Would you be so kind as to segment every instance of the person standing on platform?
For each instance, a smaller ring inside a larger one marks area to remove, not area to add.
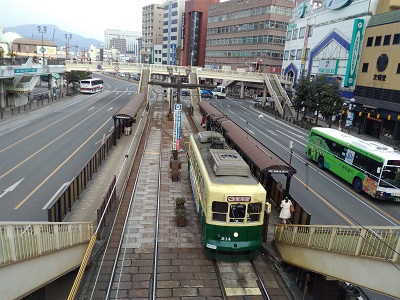
[[[126,136],[130,134],[130,125],[131,127],[130,122],[130,120],[126,120],[125,123],[125,134]]]
[[[281,210],[279,216],[282,220],[282,223],[285,224],[286,224],[286,220],[290,218],[291,216],[290,208],[292,204],[291,199],[290,201],[288,197],[285,197],[284,201],[283,199],[280,206],[281,208]]]

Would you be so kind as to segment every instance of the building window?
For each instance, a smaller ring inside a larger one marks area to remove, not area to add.
[[[397,71],[396,74],[400,74],[400,62],[397,67]]]
[[[298,30],[299,29],[294,29],[293,32],[292,36],[292,40],[297,40]]]
[[[380,46],[381,45],[382,37],[383,36],[377,36],[375,40],[375,45],[373,46]]]
[[[385,35],[384,38],[383,45],[390,45],[391,37],[391,35]]]
[[[308,37],[312,37],[313,33],[313,25],[309,25],[308,32]]]
[[[296,56],[296,60],[301,60],[302,53],[302,49],[297,49]]]
[[[290,60],[293,60],[297,57],[295,56],[296,50],[291,50],[290,53]]]
[[[287,41],[291,40],[292,33],[291,29],[290,31],[287,31],[286,35],[286,39]]]
[[[364,73],[368,72],[368,69],[369,63],[363,63],[362,68],[362,72]]]
[[[287,50],[285,51],[284,52],[284,60],[288,60],[289,55],[289,51]]]
[[[305,27],[301,27],[303,28],[300,28],[299,35],[299,39],[300,39],[304,38],[305,34]]]
[[[392,43],[393,45],[398,44],[396,45],[400,44],[400,33],[398,34],[394,34],[393,43]]]
[[[373,37],[368,37],[366,47],[372,47],[373,43]]]

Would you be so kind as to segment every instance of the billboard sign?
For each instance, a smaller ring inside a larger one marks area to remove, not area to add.
[[[353,86],[355,82],[356,76],[357,66],[360,58],[360,54],[362,46],[363,35],[364,25],[364,19],[355,19],[354,21],[352,38],[349,52],[349,56],[346,70],[346,74],[344,82],[344,86]]]

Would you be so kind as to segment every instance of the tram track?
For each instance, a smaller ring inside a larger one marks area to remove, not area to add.
[[[256,258],[256,261],[252,260],[248,261],[234,262],[226,262],[213,260],[214,270],[215,268],[216,280],[218,281],[218,285],[221,291],[221,296],[223,300],[238,299],[239,297],[243,297],[243,299],[259,299],[270,300],[267,288],[258,270],[258,269],[262,269],[264,263],[260,258]]]
[[[90,287],[88,289],[91,294],[87,293],[85,299],[116,299],[128,297],[124,276],[134,268],[139,273],[142,266],[146,264],[146,275],[149,277],[146,298],[155,299],[158,249],[158,223],[160,201],[162,137],[163,133],[162,127],[163,105],[155,103],[150,112],[151,116],[147,120],[144,132],[140,140],[134,160],[130,176],[126,183],[126,188],[117,209],[115,217],[112,223],[109,241],[103,251],[102,259],[97,260],[95,266],[97,273],[92,275]],[[156,181],[158,188],[156,197],[147,198],[143,196],[143,189],[149,180]],[[98,286],[98,278],[108,277],[107,289],[104,288],[104,281]],[[104,264],[104,258],[114,257],[112,266],[107,265],[107,260]],[[146,229],[140,233],[140,228]],[[151,218],[152,223],[145,217]],[[146,210],[146,206],[152,209]],[[152,254],[151,260],[148,255]]]

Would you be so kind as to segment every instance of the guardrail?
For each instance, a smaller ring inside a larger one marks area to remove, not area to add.
[[[0,266],[41,255],[65,248],[71,247],[89,242],[93,233],[93,224],[89,223],[57,223],[23,222],[10,224],[4,222],[0,224]]]
[[[347,226],[313,225],[303,226],[305,225],[289,225],[283,224],[281,225],[275,225],[274,232],[274,241],[323,250],[337,252],[349,255],[378,259],[388,260],[395,263],[400,262],[399,258],[400,248],[400,229],[395,227],[363,227],[359,226],[351,227]]]
[[[46,204],[45,209],[47,209],[49,222],[61,222],[85,188],[87,183],[91,180],[93,175],[106,157],[113,145],[115,131],[104,141],[104,142],[82,169],[69,183],[63,185],[53,198]]]

